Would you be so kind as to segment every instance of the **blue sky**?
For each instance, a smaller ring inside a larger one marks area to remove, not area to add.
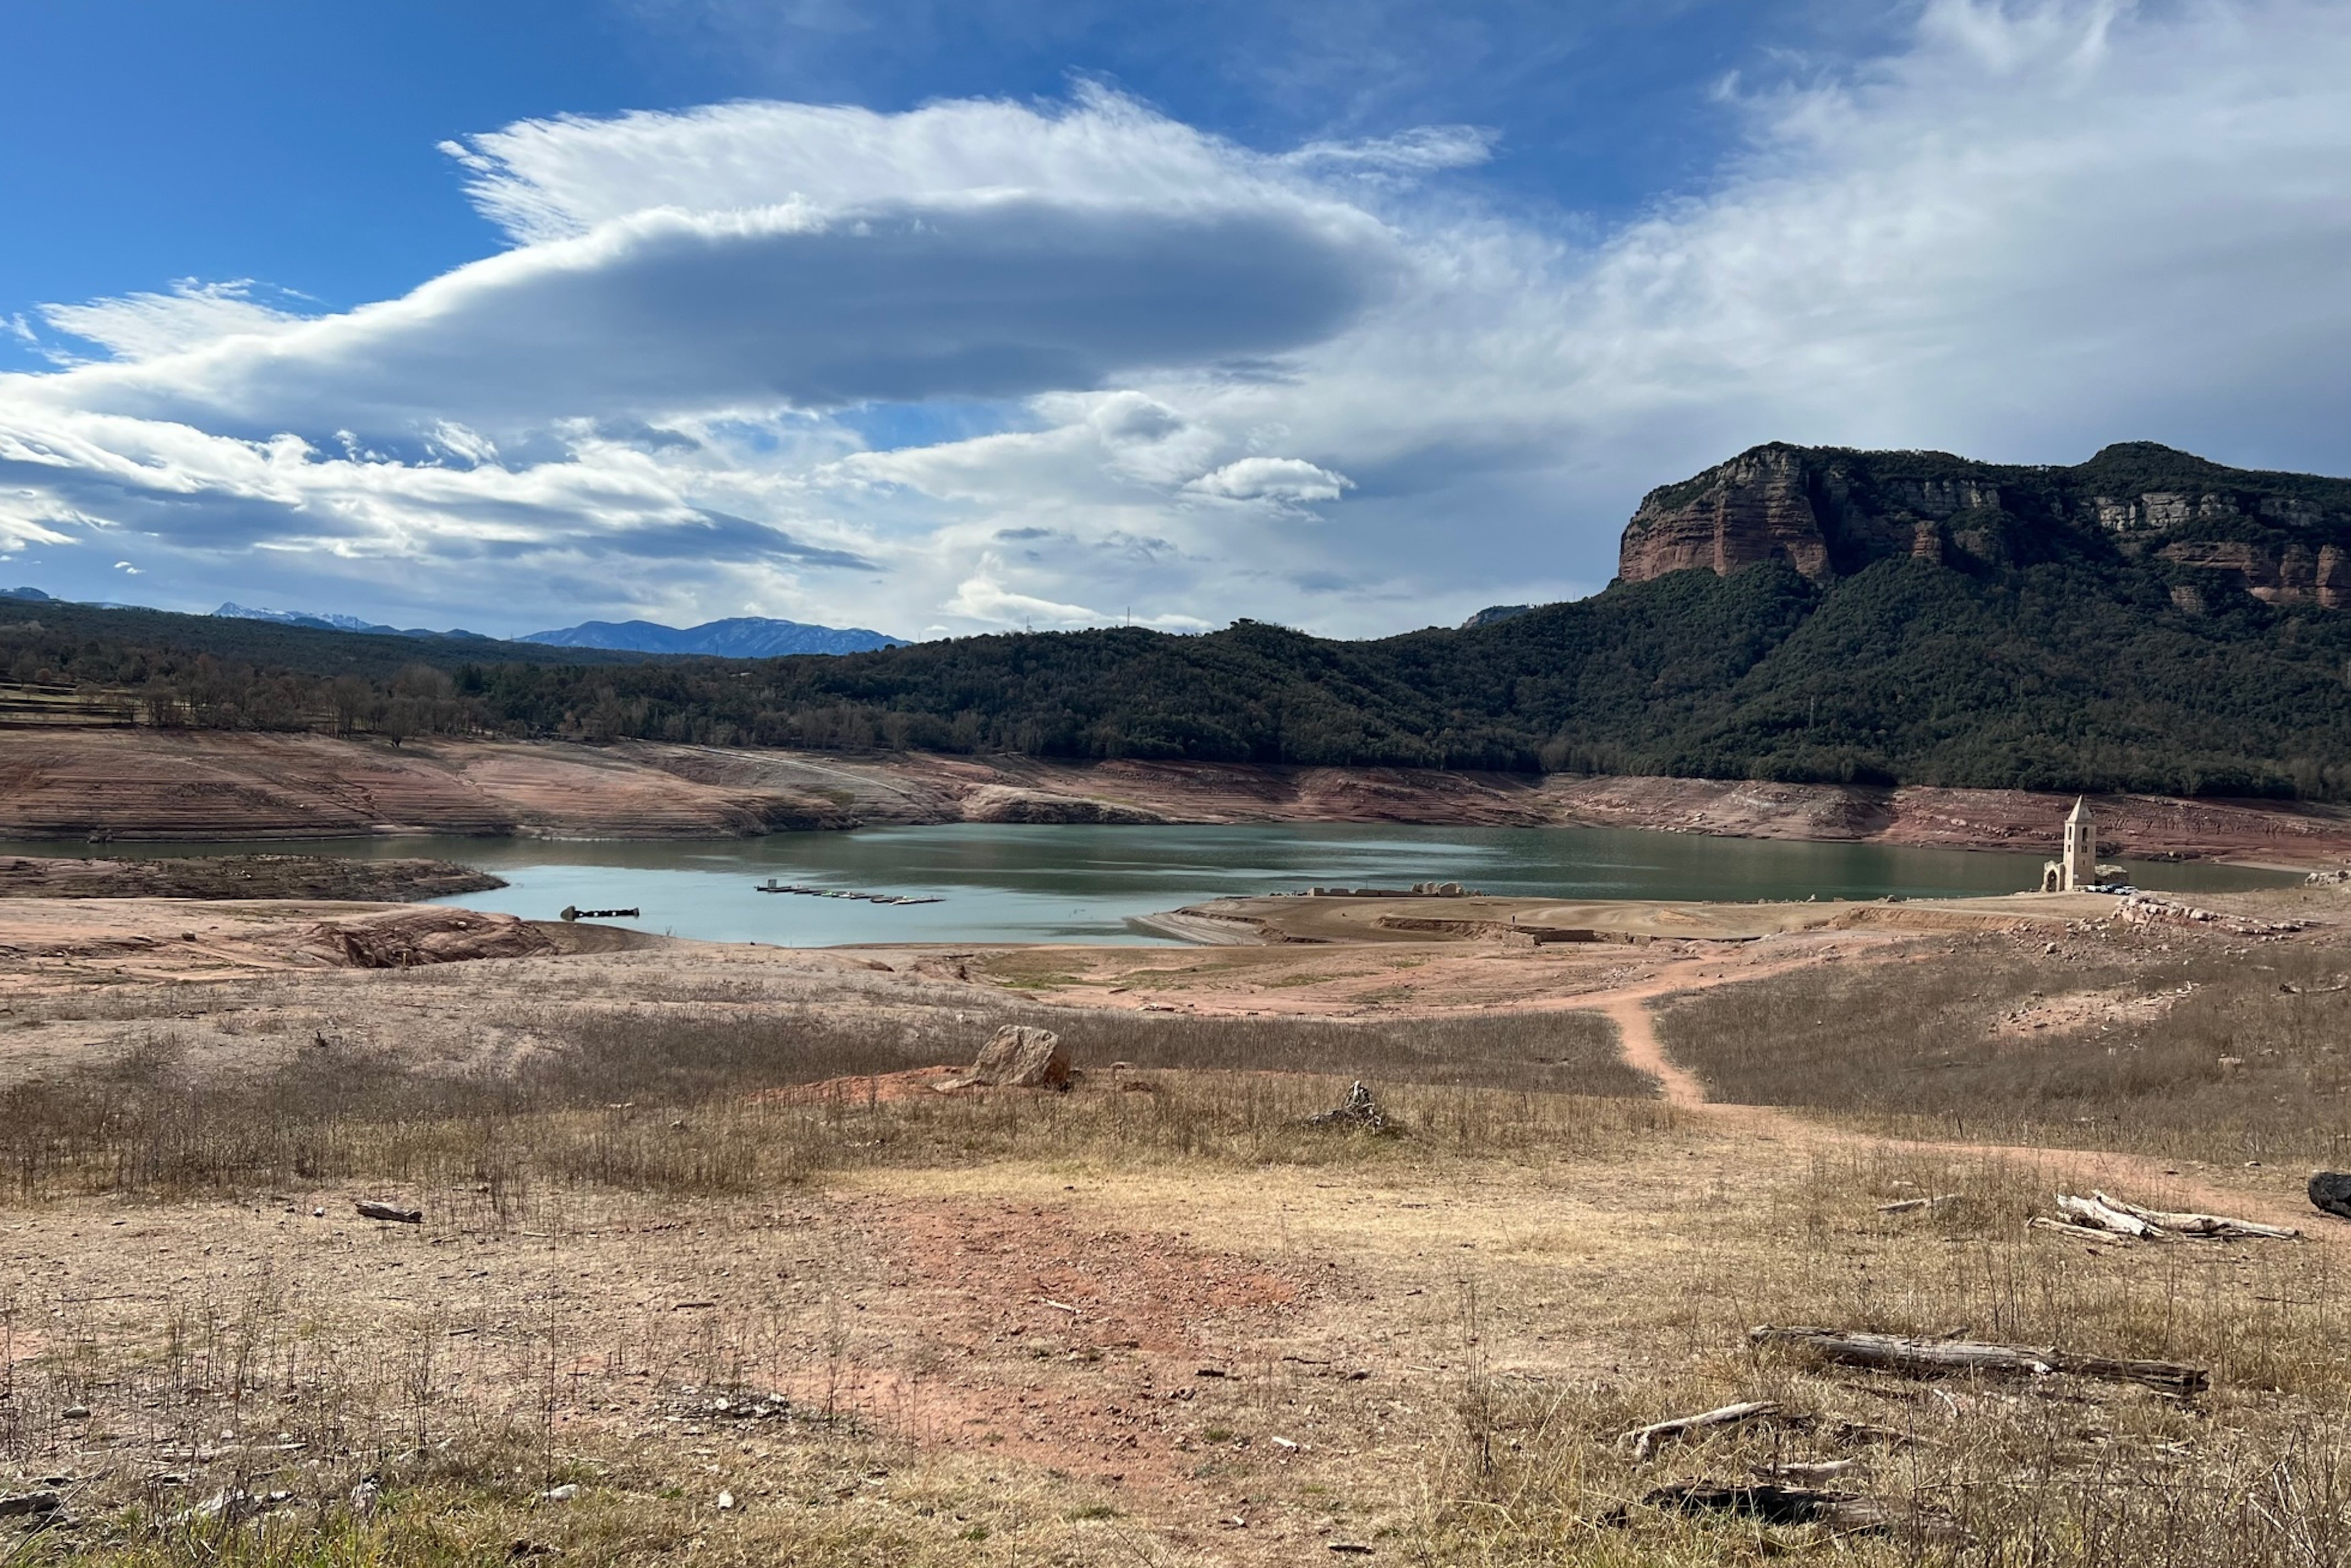
[[[326,6],[302,0],[7,0],[0,96],[0,199],[13,241],[0,251],[0,311],[151,289],[175,277],[264,278],[337,308],[390,297],[495,247],[497,235],[463,201],[439,142],[528,118],[671,109],[764,96],[902,110],[940,97],[1063,97],[1075,75],[1113,80],[1183,121],[1269,148],[1330,134],[1375,135],[1430,123],[1477,122],[1499,130],[1501,151],[1482,178],[1571,219],[1622,212],[1706,174],[1731,126],[1710,96],[1719,77],[1794,37],[1831,47],[1813,11],[1767,4],[1520,4],[1479,5],[1189,4],[690,4],[685,0],[405,1],[397,6]],[[32,368],[25,344],[6,342],[0,363]]]
[[[1454,620],[1482,604],[1594,591],[1638,494],[1761,439],[1945,447],[2006,461],[2075,461],[2110,439],[2165,439],[2229,462],[2344,472],[2351,17],[2337,3],[1538,4],[1349,0],[1285,5],[586,0],[359,7],[214,0],[0,0],[0,582],[199,610],[227,599],[512,633],[591,617],[774,614],[923,635],[1123,619],[1188,630],[1247,615],[1353,635]]]

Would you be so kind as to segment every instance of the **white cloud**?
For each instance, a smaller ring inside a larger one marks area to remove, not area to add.
[[[240,285],[198,286],[43,312],[113,359],[0,382],[0,536],[59,560],[136,553],[184,591],[516,631],[644,608],[675,620],[741,610],[897,629],[1138,622],[1190,627],[1245,614],[1356,632],[1453,618],[1482,602],[1591,589],[1610,574],[1614,532],[1640,491],[1765,438],[1946,448],[2015,461],[2074,461],[2110,439],[2156,438],[2262,465],[2351,469],[2340,413],[2351,378],[2351,10],[2322,0],[2183,0],[2159,5],[1930,0],[1899,51],[1827,78],[1730,89],[1751,135],[1708,183],[1587,244],[1447,187],[1444,174],[1487,154],[1485,133],[1455,128],[1268,153],[1241,148],[1099,91],[1061,107],[965,101],[895,114],[785,103],[518,124],[449,148],[475,200],[514,243],[393,300],[314,319]]]
[[[100,347],[118,360],[147,360],[230,337],[275,334],[299,319],[299,316],[256,298],[256,286],[251,279],[210,283],[181,278],[164,294],[147,292],[78,305],[48,305],[40,313],[52,328]],[[20,317],[14,323],[16,333],[30,344],[37,340]]]
[[[1236,500],[1270,500],[1293,503],[1337,500],[1353,483],[1345,476],[1297,458],[1249,457],[1228,464],[1190,482],[1185,488],[1194,493]]]
[[[1353,225],[1347,204],[1293,176],[1292,162],[1348,161],[1385,168],[1444,169],[1484,156],[1480,132],[1443,127],[1368,143],[1319,143],[1288,158],[1262,156],[1168,119],[1113,93],[1087,86],[1060,110],[987,99],[941,103],[894,115],[853,107],[772,102],[733,103],[680,113],[642,112],[604,120],[534,120],[472,139],[461,151],[475,204],[519,241],[533,242],[583,235],[601,225],[656,210],[752,212],[775,206],[837,213],[878,206],[926,207],[994,197],[1168,213],[1215,213],[1238,206],[1320,210]]]
[[[1183,613],[1166,612],[1138,618],[1130,613],[1106,612],[1078,604],[1063,603],[1011,591],[998,580],[1004,569],[1000,560],[984,557],[979,573],[964,580],[943,608],[958,617],[981,622],[1055,630],[1123,622],[1149,626],[1162,631],[1196,632],[1209,630],[1210,623]]]
[[[1289,351],[1346,326],[1379,289],[1385,249],[1379,226],[1362,214],[1235,205],[1181,213],[988,193],[920,206],[872,204],[841,213],[790,206],[690,213],[666,207],[609,221],[579,236],[539,243],[457,269],[398,301],[56,377],[37,392],[139,417],[226,419],[253,435],[338,422],[371,439],[450,422],[507,433],[566,417],[611,419],[949,397],[1001,398],[1098,384],[1116,372]],[[141,299],[79,308],[78,331],[131,337],[172,304]]]

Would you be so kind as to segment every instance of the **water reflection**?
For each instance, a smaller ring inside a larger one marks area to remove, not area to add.
[[[237,853],[273,849],[366,856],[423,855],[475,864],[509,880],[508,888],[441,902],[549,919],[566,906],[640,908],[639,928],[704,939],[802,946],[896,941],[1158,941],[1126,925],[1128,917],[1221,896],[1296,890],[1316,884],[1394,886],[1445,879],[1499,894],[1573,897],[1731,900],[1943,896],[2017,892],[2035,886],[2045,852],[2014,853],[1717,838],[1614,829],[1489,829],[1335,825],[1109,827],[958,824],[726,841],[563,841],[436,838],[371,839],[270,846],[249,843],[107,845],[104,854]],[[2283,883],[2295,877],[2203,863],[2125,862],[2140,885],[2189,893]],[[757,891],[768,878],[831,889],[938,897],[938,904],[892,904]],[[88,847],[50,844],[0,846],[10,853],[91,853]]]

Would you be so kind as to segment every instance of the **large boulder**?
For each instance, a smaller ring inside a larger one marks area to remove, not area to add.
[[[1007,1025],[998,1030],[981,1050],[968,1074],[962,1081],[966,1085],[998,1087],[1068,1088],[1071,1080],[1071,1061],[1055,1031],[1029,1026]]]
[[[2312,1175],[2308,1184],[2308,1197],[2314,1206],[2323,1211],[2341,1217],[2351,1218],[2351,1174],[2322,1171]]]

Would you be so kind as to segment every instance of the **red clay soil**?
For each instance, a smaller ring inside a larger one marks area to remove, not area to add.
[[[885,823],[1342,821],[1508,826],[1604,825],[1736,836],[2053,851],[2069,798],[2021,791],[1792,785],[1646,778],[1584,778],[1400,768],[1333,768],[1121,760],[1090,764],[1014,757],[811,753],[663,745],[421,741],[399,747],[320,736],[120,729],[0,731],[0,838],[298,838],[390,832],[704,839]],[[2351,809],[2292,802],[2199,800],[2130,796],[2096,800],[2102,841],[2116,854],[2228,858],[2302,866],[2351,861]]]
[[[1164,1495],[1192,1490],[1206,1391],[1222,1398],[1249,1372],[1251,1345],[1318,1292],[1314,1264],[1283,1270],[1168,1236],[1091,1223],[1075,1208],[877,1197],[861,1219],[877,1253],[901,1281],[889,1313],[914,1341],[946,1350],[912,1387],[914,1368],[872,1365],[852,1369],[837,1395],[870,1410],[901,1400],[920,1403],[914,1436],[954,1448],[991,1448],[1013,1460]]]

